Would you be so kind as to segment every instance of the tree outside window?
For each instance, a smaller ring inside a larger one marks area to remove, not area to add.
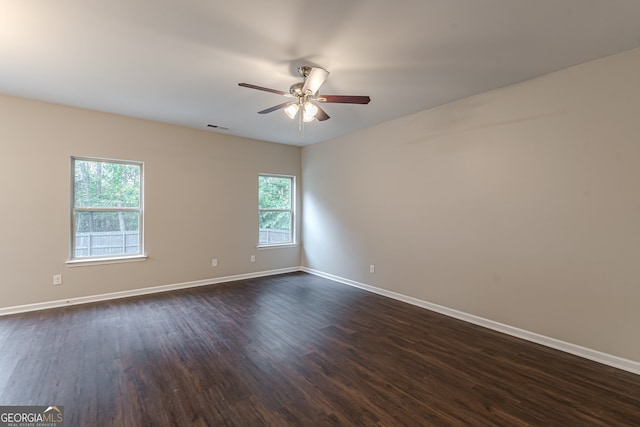
[[[73,157],[72,162],[72,198],[73,202],[71,216],[72,225],[71,250],[71,259],[96,258],[136,255],[143,253],[142,227],[142,163],[116,160],[108,160]]]
[[[294,207],[295,179],[293,176],[271,175],[259,175],[259,246],[267,246],[294,243]]]

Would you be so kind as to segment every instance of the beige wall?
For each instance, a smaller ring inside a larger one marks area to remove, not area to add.
[[[640,138],[640,50],[634,50],[376,126],[341,138],[302,148],[304,266],[420,299],[620,357],[640,361]],[[369,274],[369,263],[376,266],[375,274]]]
[[[397,120],[324,143],[302,148],[302,174],[299,148],[262,142],[10,97],[0,96],[0,308],[290,267],[300,266],[299,248],[256,251],[257,173],[296,174],[304,186],[304,265],[315,269],[640,362],[637,327],[640,323],[640,190],[640,50],[635,50]],[[69,232],[69,157],[75,155],[145,161],[145,221],[147,262],[67,267]],[[64,285],[53,287],[51,275],[64,274]],[[209,266],[212,257],[220,259],[217,269]],[[376,264],[376,274],[368,274],[369,264]],[[248,263],[250,254],[258,256],[255,264]]]
[[[300,175],[300,148],[257,141],[10,97],[0,97],[0,192],[2,203],[0,214],[0,308],[49,301],[255,272],[300,266],[300,251],[298,247],[257,251],[257,179],[259,172]],[[144,161],[145,167],[145,243],[148,260],[141,262],[75,267],[66,266],[69,249],[70,159],[72,155]],[[64,285],[54,287],[51,280],[53,274],[63,274]],[[219,259],[219,266],[212,269],[210,260],[215,257]],[[255,264],[249,262],[251,253],[257,255]]]

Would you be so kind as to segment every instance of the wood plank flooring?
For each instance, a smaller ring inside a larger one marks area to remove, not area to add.
[[[127,299],[0,317],[0,405],[64,405],[66,426],[523,426],[640,426],[640,376],[592,362],[383,297],[303,273],[295,273]]]

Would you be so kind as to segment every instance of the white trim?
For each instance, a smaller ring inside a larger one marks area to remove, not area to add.
[[[306,267],[301,266],[228,276],[181,283],[157,286],[90,296],[16,306],[0,308],[0,316],[47,309],[137,296],[188,288],[211,285],[235,281],[301,271],[407,303],[451,317],[532,342],[639,375],[640,375],[640,362],[619,357],[535,333],[429,302],[348,279]]]
[[[292,243],[275,244],[267,245],[260,245],[256,246],[256,249],[259,250],[280,249],[278,248],[293,248],[298,246],[298,243]]]
[[[332,280],[340,283],[358,288],[423,308],[451,317],[542,345],[616,368],[640,375],[640,362],[627,359],[605,353],[518,328],[429,302],[348,279],[306,267],[301,267],[301,271]]]
[[[75,267],[95,265],[110,264],[131,262],[144,261],[148,258],[144,253],[140,255],[107,257],[97,258],[78,258],[66,261],[66,264],[70,267]]]
[[[235,281],[301,271],[299,267],[286,268],[221,277],[181,283],[149,287],[103,294],[52,301],[2,308],[0,308],[0,316],[15,314],[33,311],[97,302],[170,291],[195,287],[211,285]]]

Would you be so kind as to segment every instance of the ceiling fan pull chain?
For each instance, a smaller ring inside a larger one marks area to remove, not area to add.
[[[298,113],[299,123],[299,131],[302,132],[302,136],[304,139],[304,130],[303,115],[303,111],[299,111]],[[301,108],[300,110],[302,110]]]

